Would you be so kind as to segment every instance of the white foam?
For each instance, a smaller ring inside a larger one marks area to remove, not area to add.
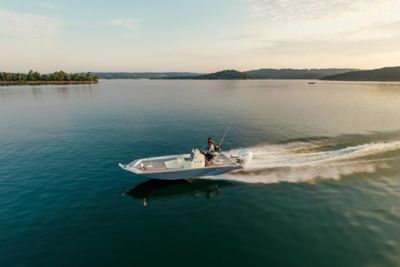
[[[382,153],[400,149],[400,141],[395,141],[391,142],[371,143],[348,147],[336,150],[324,151],[317,151],[324,144],[319,142],[295,142],[281,145],[279,144],[268,144],[249,148],[253,155],[253,159],[244,170],[235,173],[206,177],[209,179],[218,179],[231,180],[250,183],[266,183],[289,182],[311,182],[318,178],[321,179],[339,179],[345,175],[350,175],[356,173],[374,173],[377,169],[389,167],[384,160],[359,160],[369,156],[376,156]],[[227,153],[237,153],[238,150],[232,150]]]

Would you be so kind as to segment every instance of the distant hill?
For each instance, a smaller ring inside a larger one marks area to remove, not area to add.
[[[195,76],[177,77],[166,77],[166,79],[319,79],[326,76],[331,75],[343,73],[355,70],[353,69],[260,69],[256,70],[253,70],[242,72],[235,70],[225,70],[214,73]]]
[[[178,78],[185,77],[193,77],[201,75],[199,73],[179,72],[94,72],[93,74],[97,76],[100,79],[166,79],[174,77]]]
[[[209,74],[201,75],[194,77],[191,78],[195,79],[247,79],[249,78],[247,74],[245,73],[234,70],[224,70],[218,72]]]
[[[218,79],[226,79],[230,80],[245,79],[322,79],[320,78],[326,79],[329,77],[334,77],[331,79],[336,79],[337,75],[348,73],[363,72],[355,69],[345,68],[312,69],[275,69],[267,68],[263,69],[259,69],[241,72],[236,70],[225,70],[208,74],[204,74],[185,72],[93,72],[99,79],[199,79],[204,80],[209,79],[213,80]]]
[[[330,69],[264,69],[252,70],[244,72],[251,79],[319,79],[323,77],[333,75],[354,71],[356,69],[344,69],[332,68]]]
[[[371,70],[355,71],[329,76],[323,77],[322,76],[321,80],[327,80],[350,81],[400,81],[400,67],[387,67],[383,68]]]

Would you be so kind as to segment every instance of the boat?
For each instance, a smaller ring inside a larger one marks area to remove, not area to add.
[[[243,169],[250,161],[252,157],[252,153],[247,149],[240,150],[236,153],[229,154],[222,152],[215,152],[214,158],[210,161],[207,161],[203,151],[197,148],[193,148],[191,153],[183,154],[154,157],[135,160],[125,165],[120,163],[118,164],[121,168],[137,175],[155,179],[168,180],[173,180],[193,178],[199,178],[207,176],[213,176],[222,174]]]

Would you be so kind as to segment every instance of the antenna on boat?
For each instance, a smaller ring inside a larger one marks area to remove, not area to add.
[[[227,128],[222,138],[221,137],[221,141],[220,141],[218,146],[221,147],[223,143],[226,136],[230,130],[233,123],[233,119]]]

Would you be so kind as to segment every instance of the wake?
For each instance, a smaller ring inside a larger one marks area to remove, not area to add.
[[[347,147],[335,150],[321,151],[324,145],[324,142],[296,142],[285,144],[273,144],[251,147],[250,150],[253,154],[253,159],[242,171],[216,176],[207,177],[207,179],[219,179],[237,181],[249,183],[267,183],[290,182],[312,182],[318,179],[333,179],[338,180],[343,176],[358,173],[373,173],[382,168],[389,168],[387,162],[389,159],[379,156],[384,153],[392,151],[400,150],[400,141],[393,141],[391,142],[371,143]],[[226,152],[229,154],[236,154],[238,149]]]

